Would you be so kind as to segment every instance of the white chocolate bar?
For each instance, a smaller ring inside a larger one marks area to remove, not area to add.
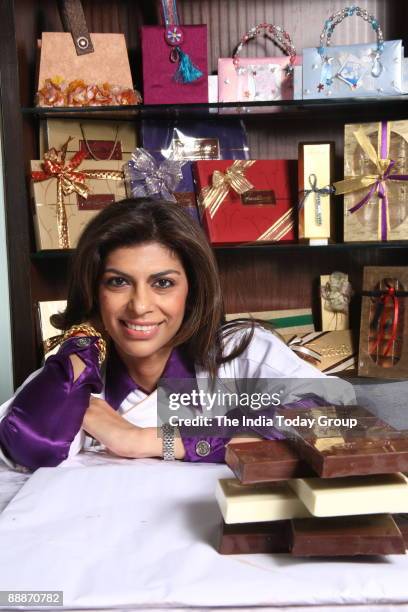
[[[290,488],[286,482],[280,482],[269,485],[242,485],[235,479],[231,478],[218,480],[216,491],[216,498],[222,513],[225,523],[229,524],[238,523],[249,523],[290,519],[295,518],[309,517],[310,515],[304,505]]]
[[[319,517],[342,516],[370,514],[397,513],[408,513],[408,479],[401,473],[374,475],[332,478],[331,479],[319,478],[294,479],[287,481],[289,485],[312,514]]]

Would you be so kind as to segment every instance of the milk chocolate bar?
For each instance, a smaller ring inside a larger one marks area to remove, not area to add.
[[[254,484],[264,482],[269,482],[309,476],[314,476],[315,474],[311,468],[303,461],[299,457],[296,451],[288,442],[281,440],[270,440],[228,445],[226,453],[226,462],[231,469],[242,484]]]
[[[221,554],[244,554],[289,553],[290,527],[290,521],[286,520],[281,521],[265,522],[249,524],[244,523],[229,525],[222,521],[218,546],[218,552]]]
[[[376,555],[405,554],[405,544],[401,533],[391,515],[373,515],[369,516],[351,516],[347,517],[292,519],[291,524],[291,552],[293,556],[302,557],[322,556],[329,557],[364,555]]]
[[[300,457],[304,459],[318,475],[324,478],[392,473],[408,471],[408,432],[399,432],[390,425],[359,407],[331,407],[327,413],[325,408],[299,411],[302,419],[310,419],[311,425],[294,424],[289,435],[291,441]]]

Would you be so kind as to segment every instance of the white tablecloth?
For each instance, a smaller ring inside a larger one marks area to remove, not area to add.
[[[408,609],[408,555],[374,559],[312,560],[293,559],[288,555],[253,555],[221,556],[215,551],[220,517],[214,497],[216,479],[232,475],[227,466],[163,462],[159,460],[126,460],[85,452],[57,468],[44,468],[34,472],[0,516],[0,590],[64,590],[64,607],[96,609],[199,608],[266,606],[301,611],[303,606],[316,606],[324,612],[333,611],[342,603],[352,606],[348,610],[377,610],[383,612]]]

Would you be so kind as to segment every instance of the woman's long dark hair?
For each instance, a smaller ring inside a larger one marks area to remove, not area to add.
[[[163,201],[144,199],[128,199],[108,206],[89,222],[80,237],[70,272],[66,311],[52,316],[50,321],[57,329],[66,330],[73,325],[89,321],[99,317],[98,288],[107,255],[116,248],[129,247],[148,242],[158,242],[179,256],[185,270],[189,287],[183,324],[171,341],[171,346],[182,345],[191,360],[207,370],[214,377],[219,365],[234,358],[243,352],[251,341],[256,323],[254,321],[230,323],[223,329],[222,324],[224,314],[221,288],[216,260],[204,234],[199,226],[180,205]],[[229,354],[225,355],[222,346],[225,339],[244,327],[247,331]]]

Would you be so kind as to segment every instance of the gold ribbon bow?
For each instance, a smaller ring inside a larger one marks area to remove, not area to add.
[[[338,182],[334,183],[337,195],[349,193],[369,187],[376,183],[378,179],[382,177],[390,165],[391,160],[387,158],[383,159],[381,157],[381,147],[380,136],[379,134],[378,151],[376,151],[361,125],[358,130],[353,133],[357,141],[363,150],[376,167],[378,172],[375,174],[369,174],[356,177],[350,177]],[[388,157],[389,139],[387,136],[387,155]],[[382,130],[380,126],[378,130]]]
[[[43,171],[33,171],[31,175],[34,182],[48,180],[54,178],[57,180],[57,220],[59,244],[60,248],[70,248],[70,243],[66,211],[64,197],[72,193],[76,193],[86,199],[88,196],[90,189],[86,183],[86,179],[100,179],[123,180],[123,171],[85,170],[76,170],[86,156],[86,153],[82,151],[75,153],[73,157],[67,162],[65,161],[66,157],[68,144],[72,138],[69,138],[60,151],[53,148],[45,153],[42,165]]]
[[[205,187],[201,190],[200,199],[203,206],[209,210],[210,217],[213,218],[220,206],[231,189],[240,195],[252,189],[253,186],[244,175],[246,169],[254,164],[256,160],[235,160],[231,166],[227,168],[226,173],[216,170],[212,176],[212,185]]]
[[[336,191],[336,195],[346,194],[365,189],[370,188],[374,189],[377,183],[381,190],[386,191],[386,187],[385,183],[390,177],[389,171],[394,162],[389,157],[389,145],[390,123],[386,124],[385,145],[386,146],[382,147],[383,126],[380,122],[378,129],[378,145],[376,151],[369,138],[361,125],[353,134],[358,143],[365,153],[376,167],[378,173],[361,175],[356,177],[349,177],[343,180],[334,183],[334,187]],[[378,234],[380,241],[382,238],[382,234],[390,228],[388,205],[385,211],[386,218],[384,221],[385,230],[382,230],[382,214],[380,209],[378,217]],[[360,207],[360,203],[351,209],[352,212]],[[381,207],[381,197],[378,198],[379,207]]]

